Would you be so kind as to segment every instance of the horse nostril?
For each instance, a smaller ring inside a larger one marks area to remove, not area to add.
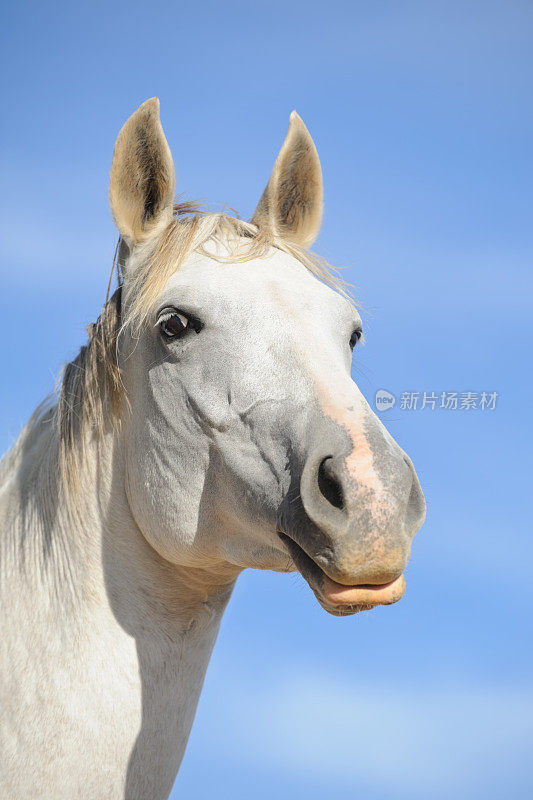
[[[333,506],[340,509],[344,509],[344,500],[342,488],[332,469],[332,457],[326,457],[320,464],[318,472],[318,483],[319,489],[324,498]]]

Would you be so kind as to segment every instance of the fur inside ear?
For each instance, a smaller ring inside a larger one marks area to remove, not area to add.
[[[175,173],[172,157],[159,119],[159,99],[152,98],[142,104],[125,123],[117,137],[110,174],[109,196],[112,213],[120,233],[129,246],[142,242],[171,219],[175,185]]]
[[[263,227],[267,227],[273,234],[303,247],[309,247],[318,235],[322,218],[323,200],[323,190],[321,166],[314,143],[305,125],[297,113],[293,111],[290,116],[288,131],[269,180],[252,218],[252,222]]]

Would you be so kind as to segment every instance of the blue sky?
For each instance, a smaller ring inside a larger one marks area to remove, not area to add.
[[[162,120],[176,161],[179,192],[217,208],[222,202],[250,216],[268,176],[294,107],[305,120],[318,146],[325,178],[325,218],[316,250],[344,269],[362,306],[367,343],[357,354],[353,376],[371,403],[378,388],[392,392],[497,391],[495,410],[404,410],[397,405],[382,415],[393,435],[413,458],[428,500],[428,520],[415,541],[406,597],[398,605],[344,620],[325,615],[300,577],[248,572],[241,577],[222,626],[183,767],[171,797],[206,800],[215,792],[238,798],[302,797],[319,800],[335,791],[366,800],[527,798],[533,792],[530,746],[533,729],[531,617],[531,433],[532,150],[533,6],[527,2],[308,2],[98,3],[7,3],[1,48],[4,78],[1,147],[4,189],[0,197],[2,450],[11,444],[34,407],[49,392],[64,360],[75,354],[104,299],[116,237],[107,204],[107,177],[114,140],[123,121],[146,97],[160,96]]]

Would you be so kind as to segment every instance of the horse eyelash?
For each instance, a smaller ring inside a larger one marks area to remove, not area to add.
[[[204,323],[192,313],[173,307],[168,307],[161,311],[157,318],[154,328],[158,328],[168,319],[177,314],[187,319],[191,329],[192,329],[198,334],[204,327]]]
[[[165,321],[169,319],[174,315],[178,313],[182,314],[182,316],[187,316],[183,312],[178,312],[174,309],[168,309],[158,315],[154,324],[154,328],[158,327]]]
[[[169,319],[173,316],[178,314],[191,322],[195,322],[197,321],[195,317],[189,313],[174,307],[169,307],[162,310],[158,315],[155,322],[154,327],[158,327],[163,322]]]

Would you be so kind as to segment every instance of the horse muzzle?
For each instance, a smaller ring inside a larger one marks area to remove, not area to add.
[[[405,591],[404,571],[410,555],[412,540],[425,518],[425,501],[411,461],[392,439],[378,437],[372,441],[338,454],[319,445],[307,459],[302,473],[297,496],[290,498],[280,526],[279,534],[295,565],[309,584],[322,606],[331,613],[338,615],[351,614],[380,605],[390,605],[400,600]]]

